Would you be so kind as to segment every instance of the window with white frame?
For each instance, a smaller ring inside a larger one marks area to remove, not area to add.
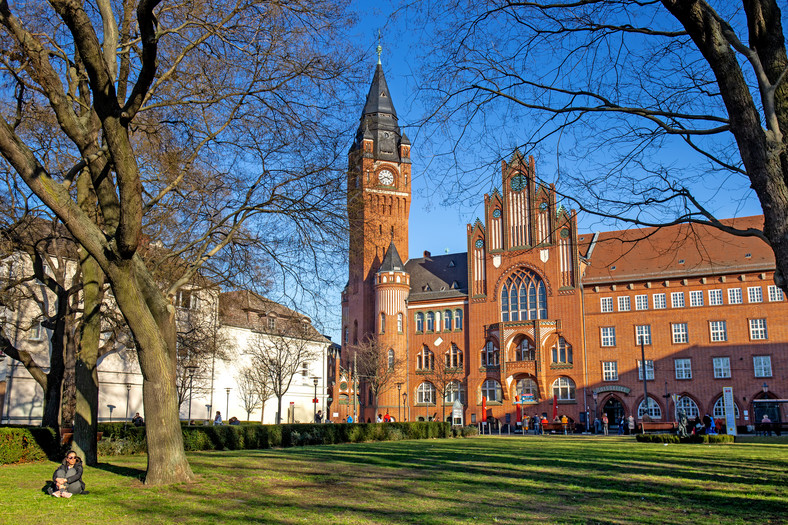
[[[687,358],[681,358],[677,359],[674,359],[675,374],[676,380],[682,379],[686,380],[688,379],[692,379],[691,360]]]
[[[648,413],[648,416],[652,419],[662,419],[661,409],[657,401],[653,397],[649,396],[648,401],[648,410],[646,410],[646,400],[642,400],[639,405],[638,410],[638,418],[641,419]]]
[[[765,319],[749,319],[750,340],[767,340],[767,328]]]
[[[421,404],[434,405],[436,396],[435,397],[436,391],[435,386],[429,382],[422,382],[417,389],[417,403]]]
[[[688,342],[688,332],[687,323],[674,323],[671,325],[672,331],[672,340],[674,344],[680,344]]]
[[[771,356],[753,356],[754,375],[759,378],[772,377]]]
[[[726,321],[710,321],[709,325],[710,329],[711,341],[714,342],[723,342],[727,341],[727,332]]]
[[[603,379],[605,381],[618,381],[617,361],[607,361],[602,363]]]
[[[443,312],[443,330],[446,331],[451,331],[452,329],[452,320],[453,318],[452,311],[448,309]]]
[[[570,378],[564,377],[558,377],[553,383],[552,388],[554,397],[561,401],[570,401],[576,399],[575,392],[575,383]]]
[[[635,325],[635,333],[636,337],[635,342],[636,345],[651,345],[651,329],[650,325]]]
[[[482,385],[481,391],[481,395],[487,398],[487,402],[500,402],[502,399],[502,392],[500,383],[498,381],[491,379],[486,379]]]
[[[696,291],[689,291],[690,301],[690,307],[698,307],[703,306],[703,291],[696,290]]]
[[[424,330],[424,314],[420,312],[415,314],[416,333],[417,332],[423,332]]]
[[[461,368],[463,365],[463,353],[453,342],[449,350],[446,354],[446,368]]]
[[[528,396],[529,401],[538,402],[539,400],[539,396],[537,384],[533,379],[529,378],[524,378],[517,381],[516,386],[516,394],[519,395]]]
[[[458,381],[451,381],[446,385],[446,389],[444,399],[445,404],[453,404],[457,400],[463,402],[464,395],[463,394],[462,384]]]
[[[275,330],[276,326],[276,318],[270,315],[267,319],[267,326],[269,330]]]
[[[29,340],[34,341],[41,341],[43,338],[44,329],[40,321],[32,324],[29,333]]]
[[[658,293],[652,295],[653,301],[653,309],[666,309],[666,293]]]
[[[601,327],[601,347],[614,347],[616,344],[615,327]]]
[[[618,311],[629,311],[631,310],[631,306],[630,297],[628,296],[622,296],[618,297]]]
[[[302,362],[301,371],[301,376],[306,379],[309,375],[309,367],[307,362]]]
[[[403,331],[403,324],[404,320],[403,315],[402,313],[398,313],[397,316],[397,329],[398,333],[402,333]]]
[[[426,317],[426,330],[429,332],[433,332],[435,329],[435,316],[434,312],[427,312]]]
[[[532,341],[528,337],[524,337],[518,345],[516,351],[518,361],[531,361],[535,360],[535,347]]]
[[[462,330],[463,326],[463,317],[462,310],[460,309],[456,309],[454,313],[454,329],[457,330]]]
[[[743,301],[741,288],[729,288],[728,291],[728,304],[742,304]]]
[[[636,310],[647,310],[648,308],[648,295],[643,294],[645,295],[637,295],[635,296],[635,300]]]
[[[723,304],[723,295],[721,289],[708,290],[709,302],[709,306],[718,306]]]
[[[671,304],[672,308],[681,308],[685,307],[684,292],[671,292]]]
[[[389,349],[388,352],[388,367],[389,371],[394,369],[395,361],[395,354],[393,349]]]
[[[753,287],[748,287],[748,303],[758,303],[763,302],[763,298],[762,287],[758,286]]]
[[[613,312],[613,298],[611,297],[603,297],[600,299],[601,307],[601,312],[604,313],[608,313]]]
[[[654,364],[653,360],[646,360],[646,380],[654,380]],[[637,360],[638,372],[638,378],[641,382],[643,379],[643,373],[641,364],[641,360]]]
[[[676,404],[676,410],[680,413],[683,409],[688,419],[692,419],[699,416],[699,410],[696,403],[690,398],[686,396],[681,396]]]
[[[186,289],[182,289],[178,291],[176,299],[176,306],[186,309],[193,310],[197,310],[199,307],[199,298],[197,290]]]
[[[380,312],[380,333],[384,335],[386,328],[386,316],[384,312]]]
[[[723,419],[726,417],[724,403],[724,398],[721,396],[715,403],[713,409],[713,415],[714,419]],[[740,416],[738,407],[734,401],[734,417],[738,420]]]
[[[778,302],[784,300],[784,293],[780,288],[775,285],[769,285],[768,290],[769,302]]]
[[[434,370],[434,353],[425,345],[423,345],[422,350],[417,354],[416,359],[416,370]]]
[[[495,366],[499,366],[499,351],[496,345],[493,340],[489,340],[485,345],[482,352],[481,359],[481,366],[491,367]]]
[[[552,363],[569,364],[573,363],[573,352],[572,347],[563,337],[559,336],[555,346],[552,347]]]
[[[714,378],[731,378],[730,357],[713,357],[713,368]]]

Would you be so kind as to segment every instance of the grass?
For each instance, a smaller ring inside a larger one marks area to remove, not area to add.
[[[145,488],[139,480],[145,471],[145,456],[112,457],[96,468],[86,468],[84,477],[91,494],[66,500],[48,497],[39,490],[57,466],[51,462],[0,467],[0,520],[4,523],[76,523],[80,525],[126,523],[518,523],[529,521],[548,523],[788,523],[788,446],[767,444],[703,445],[638,444],[628,437],[534,437],[528,436],[368,443],[273,450],[189,453],[190,461],[198,478],[195,484]]]

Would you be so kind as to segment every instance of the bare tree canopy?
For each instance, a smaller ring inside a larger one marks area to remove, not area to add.
[[[449,2],[421,2],[408,4],[401,12],[410,19],[423,20],[422,33],[429,35],[422,80],[426,107],[435,108],[427,120],[453,136],[444,177],[457,178],[470,195],[479,191],[479,181],[489,189],[491,177],[469,176],[467,169],[480,163],[466,154],[486,146],[489,161],[510,155],[516,146],[531,152],[540,152],[543,165],[555,158],[554,170],[547,177],[580,209],[633,224],[653,226],[686,222],[708,223],[736,235],[758,236],[773,247],[777,262],[776,283],[786,290],[784,275],[788,274],[788,161],[785,130],[788,125],[788,72],[782,15],[776,0],[671,0],[636,2],[621,0],[467,2],[456,0]],[[735,230],[717,219],[736,215],[748,202],[758,201],[765,217],[764,229]]]
[[[352,347],[356,370],[355,375],[371,390],[375,401],[374,413],[377,414],[379,410],[380,396],[394,388],[397,380],[401,380],[404,376],[404,363],[393,351],[389,354],[387,346],[374,337],[368,337]]]
[[[96,267],[89,279],[108,283],[133,335],[144,379],[143,390],[147,419],[158,424],[147,425],[148,463],[146,483],[155,484],[192,480],[193,475],[183,452],[176,391],[176,335],[173,296],[200,271],[212,277],[240,276],[252,245],[265,252],[259,256],[297,282],[304,276],[324,276],[314,269],[321,253],[338,249],[343,225],[341,179],[335,162],[345,156],[340,138],[346,136],[343,110],[357,62],[343,35],[349,21],[344,0],[173,2],[165,0],[99,0],[87,3],[74,0],[0,2],[0,72],[0,147],[4,170],[22,180],[36,202],[45,205],[60,219]],[[173,257],[187,261],[181,274],[163,287],[155,277],[157,261],[143,259],[141,252],[148,243],[160,245]]]

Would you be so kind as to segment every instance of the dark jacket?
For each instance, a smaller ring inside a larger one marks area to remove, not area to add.
[[[65,478],[68,485],[78,482],[83,491],[85,487],[85,484],[82,480],[83,467],[81,459],[78,457],[73,467],[69,467],[65,459],[61,465],[55,471],[52,478],[55,483],[57,478]],[[70,471],[70,475],[68,475]]]

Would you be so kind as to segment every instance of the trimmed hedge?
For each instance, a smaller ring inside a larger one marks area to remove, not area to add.
[[[688,444],[733,444],[735,436],[722,434],[718,435],[693,435],[682,438],[676,435],[668,434],[639,434],[635,436],[638,442],[653,443],[670,443],[677,444],[681,443]]]
[[[58,460],[62,459],[63,451],[53,429],[38,427],[0,427],[0,464],[5,464],[21,462],[29,462],[50,459]]]
[[[375,441],[387,441],[475,436],[479,432],[475,426],[453,428],[447,422],[416,422],[408,423],[397,422],[377,424],[329,424],[239,425],[206,426],[200,425],[182,427],[185,451],[263,449],[275,447],[287,447]],[[0,464],[21,461],[32,461],[49,458],[59,460],[63,452],[52,429],[36,427],[12,428],[0,428]],[[98,442],[98,456],[125,455],[145,453],[147,449],[145,428],[121,423],[100,423],[97,430],[103,433],[103,439]]]

